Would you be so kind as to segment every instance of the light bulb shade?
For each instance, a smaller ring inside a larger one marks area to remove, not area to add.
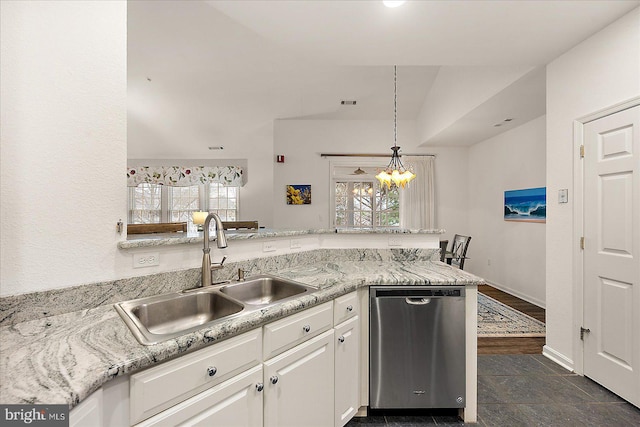
[[[379,181],[382,188],[385,184],[389,190],[391,187],[391,176],[385,171],[381,171],[375,176]]]
[[[193,223],[199,225],[203,225],[208,214],[208,212],[204,212],[196,211],[197,212],[193,212],[192,219],[193,217]]]

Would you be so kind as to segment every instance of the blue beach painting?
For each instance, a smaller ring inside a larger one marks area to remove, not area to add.
[[[538,188],[504,191],[504,220],[509,221],[540,222],[546,222],[546,187]]]

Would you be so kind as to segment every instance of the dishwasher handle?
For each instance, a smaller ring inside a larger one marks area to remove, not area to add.
[[[431,298],[422,298],[409,297],[405,298],[405,303],[412,305],[425,305],[430,303],[431,302]]]

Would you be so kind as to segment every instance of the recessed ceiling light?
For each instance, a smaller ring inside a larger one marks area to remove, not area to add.
[[[405,3],[405,0],[384,0],[383,3],[386,7],[393,8],[397,7]]]

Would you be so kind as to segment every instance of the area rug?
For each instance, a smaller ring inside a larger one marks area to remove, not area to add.
[[[492,298],[481,293],[478,293],[478,337],[545,337],[545,323],[512,308]]]

